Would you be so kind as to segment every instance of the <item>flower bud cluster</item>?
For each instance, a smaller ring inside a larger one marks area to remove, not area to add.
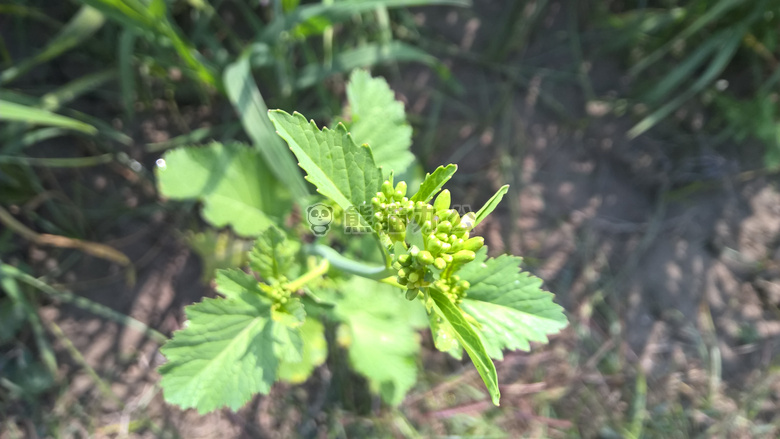
[[[379,232],[383,232],[387,233],[393,241],[401,241],[404,239],[406,227],[410,214],[414,207],[414,203],[406,197],[407,187],[406,182],[399,182],[394,188],[390,180],[386,180],[381,186],[381,191],[377,192],[375,197],[371,200],[374,218],[374,229]]]
[[[286,287],[286,280],[278,281],[274,280],[269,284],[260,284],[263,291],[269,299],[273,302],[272,309],[274,310],[278,310],[286,305],[290,301],[291,293]]]
[[[412,246],[407,254],[400,255],[392,267],[397,270],[397,280],[399,284],[405,286],[407,290],[406,296],[410,301],[417,297],[418,290],[422,287],[427,287],[430,278],[426,279],[429,270],[429,266],[433,263],[434,259],[430,252],[425,250],[421,250],[416,246]]]
[[[467,291],[470,286],[469,282],[465,280],[461,280],[457,275],[453,275],[446,279],[442,279],[436,282],[436,287],[438,288],[456,305],[460,304],[467,294]]]
[[[375,222],[374,226],[377,231],[387,233],[392,241],[399,242],[405,239],[407,227],[419,227],[422,236],[423,248],[412,245],[406,254],[398,255],[393,267],[397,270],[397,282],[407,288],[407,299],[412,300],[416,297],[420,288],[428,287],[433,278],[431,270],[435,269],[444,274],[445,281],[442,285],[449,293],[453,301],[460,301],[469,285],[465,282],[465,288],[455,276],[453,281],[452,273],[464,264],[474,260],[477,252],[484,244],[483,237],[469,237],[475,221],[475,215],[472,211],[461,216],[457,210],[451,209],[451,196],[449,190],[443,190],[436,198],[432,205],[423,201],[413,202],[406,197],[407,188],[405,182],[399,182],[394,188],[391,181],[387,180],[382,184],[381,189],[372,200]]]

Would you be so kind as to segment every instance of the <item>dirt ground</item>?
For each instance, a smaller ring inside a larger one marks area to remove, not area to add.
[[[390,78],[416,124],[415,149],[429,167],[452,161],[461,167],[452,183],[453,197],[478,206],[504,182],[513,185],[503,204],[482,227],[492,254],[508,252],[524,256],[527,269],[542,278],[568,311],[572,324],[548,346],[510,355],[498,365],[505,400],[497,410],[478,400],[450,406],[436,394],[448,392],[446,385],[412,392],[401,409],[413,424],[427,426],[425,431],[445,434],[451,426],[446,420],[458,414],[483,414],[511,434],[538,434],[542,425],[553,438],[574,431],[588,438],[603,434],[602,427],[629,411],[630,392],[639,373],[647,376],[649,408],[663,399],[692,401],[706,393],[738,412],[740,397],[761,383],[777,398],[777,383],[761,381],[780,350],[780,200],[777,176],[749,172],[760,167],[761,148],[754,144],[710,146],[697,121],[708,117],[705,108],[687,107],[669,122],[632,141],[625,136],[636,117],[615,115],[609,106],[632,85],[619,61],[599,52],[599,34],[575,19],[582,33],[578,43],[571,44],[571,11],[560,2],[551,2],[535,30],[509,29],[507,37],[519,40],[515,48],[496,52],[495,63],[477,62],[462,53],[489,53],[508,2],[488,1],[469,11],[414,10],[414,18],[429,37],[427,50],[442,58],[463,90],[455,94],[431,69],[406,65]],[[158,345],[135,331],[64,304],[53,303],[41,311],[46,320],[55,321],[122,403],[113,402],[59,345],[64,374],[72,384],[52,411],[71,419],[70,435],[86,437],[93,428],[100,437],[287,437],[297,435],[325,437],[329,427],[318,392],[329,372],[320,369],[310,383],[296,389],[277,385],[270,396],[260,396],[236,414],[224,411],[201,416],[165,405],[157,388]],[[171,213],[151,221],[125,220],[110,229],[116,239],[109,242],[138,262],[137,282],[130,288],[116,268],[90,258],[78,266],[71,290],[169,334],[183,323],[182,307],[214,293],[200,282],[201,263],[175,232],[181,218]],[[166,135],[165,110],[143,122],[136,143],[158,141]],[[540,393],[551,403],[555,416],[536,411]],[[162,432],[133,424],[140,415],[158,424]],[[692,428],[702,431],[716,422],[704,415]],[[775,407],[768,402],[757,410],[771,417]],[[462,381],[474,380],[476,376],[463,366]],[[156,156],[145,152],[140,161],[151,164]],[[601,402],[588,406],[589,391]],[[148,196],[135,187],[142,202]]]

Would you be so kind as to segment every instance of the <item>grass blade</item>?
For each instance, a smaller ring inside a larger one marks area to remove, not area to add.
[[[742,3],[742,0],[720,0],[718,3],[712,6],[702,15],[695,21],[676,36],[672,38],[665,44],[633,66],[629,71],[630,75],[635,76],[651,65],[657,62],[672,50],[676,43],[687,39],[716,19],[727,12],[732,8],[737,6]]]
[[[277,134],[268,116],[268,109],[252,77],[248,56],[242,56],[239,60],[227,67],[223,77],[227,95],[240,117],[243,125],[254,145],[261,153],[265,161],[280,181],[284,182],[296,200],[303,200],[310,194],[305,181],[299,170],[295,160],[282,140]]]
[[[471,4],[469,0],[352,0],[331,3],[325,2],[300,6],[287,15],[282,15],[268,26],[261,36],[261,40],[268,42],[275,41],[280,33],[291,29],[298,24],[317,17],[323,17],[334,23],[348,18],[363,12],[373,11],[380,7],[391,8],[431,5],[445,5],[467,7]]]
[[[5,84],[12,81],[36,66],[52,59],[77,46],[90,37],[104,24],[105,18],[99,11],[88,6],[83,6],[61,31],[51,40],[43,50],[36,55],[17,64],[0,73],[0,85]]]
[[[4,291],[9,297],[23,309],[30,324],[42,361],[50,373],[55,377],[57,373],[57,366],[55,354],[47,338],[40,318],[36,310],[19,286],[17,279],[5,272],[5,267],[10,267],[20,273],[22,273],[15,268],[0,262],[0,290]]]
[[[0,100],[0,121],[13,121],[24,122],[36,125],[45,125],[65,128],[93,135],[97,133],[97,129],[93,126],[68,117],[62,116],[43,109],[31,107],[3,100]]]
[[[705,71],[692,86],[668,102],[663,106],[645,118],[629,130],[627,134],[628,139],[632,139],[640,135],[651,128],[661,120],[673,112],[691,98],[701,91],[719,75],[733,57],[741,41],[742,27],[731,32],[735,35],[729,37],[726,44],[718,51],[716,56]]]
[[[389,44],[367,44],[358,48],[343,51],[335,56],[330,67],[325,67],[319,64],[309,64],[302,69],[296,81],[296,88],[300,89],[307,88],[319,83],[333,74],[348,72],[360,67],[366,67],[388,62],[399,62],[406,61],[417,62],[434,67],[439,64],[437,59],[424,51],[402,42],[395,41]]]

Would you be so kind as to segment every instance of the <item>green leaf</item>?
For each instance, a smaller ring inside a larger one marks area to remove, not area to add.
[[[474,225],[474,228],[489,215],[498,205],[504,196],[508,192],[509,185],[504,185],[490,198],[476,214]]]
[[[226,93],[237,112],[246,131],[252,140],[253,144],[262,153],[266,164],[271,164],[273,173],[283,182],[297,199],[305,199],[309,194],[309,190],[299,171],[294,159],[278,136],[268,116],[268,109],[257,87],[251,72],[249,58],[245,56],[227,67],[224,74],[224,80]]]
[[[451,325],[458,340],[469,356],[486,386],[494,405],[499,406],[500,394],[496,369],[481,340],[480,336],[466,319],[460,309],[442,292],[435,288],[429,288],[429,293],[442,317]]]
[[[342,344],[348,345],[350,363],[355,370],[366,377],[372,390],[380,395],[385,402],[394,406],[400,404],[408,390],[415,384],[417,376],[417,366],[416,362],[419,349],[419,335],[416,330],[426,325],[425,314],[417,302],[409,302],[402,299],[400,291],[389,286],[360,278],[354,278],[343,288],[345,292],[334,309],[338,319],[346,323],[339,337]]]
[[[80,121],[45,110],[3,100],[0,100],[0,121],[16,121],[23,122],[35,125],[44,125],[65,128],[90,134],[97,134],[97,129],[93,126]]]
[[[471,284],[466,297],[461,304],[462,309],[474,318],[481,326],[482,340],[490,356],[499,360],[503,358],[502,350],[530,350],[530,342],[548,342],[547,335],[555,333],[566,327],[568,323],[562,307],[553,302],[554,294],[541,290],[542,280],[520,270],[521,257],[503,255],[497,258],[486,258],[486,246],[477,253],[476,259],[462,268],[458,273],[461,278]]]
[[[252,250],[249,255],[250,263],[250,268],[256,272],[262,277],[267,280],[274,279],[278,280],[284,277],[292,278],[295,274],[290,274],[291,269],[294,267],[296,254],[300,247],[298,242],[288,241],[284,233],[275,227],[271,227],[258,237]]]
[[[429,316],[429,322],[435,347],[440,351],[449,353],[450,355],[459,360],[462,358],[462,349],[452,326],[442,317],[437,313],[431,313]]]
[[[236,233],[243,236],[257,236],[277,221],[288,208],[290,204],[283,190],[266,167],[258,151],[237,143],[224,145],[213,143],[205,147],[188,147],[167,151],[157,168],[158,184],[163,196],[173,199],[197,199],[203,202],[203,217],[215,227],[232,226]]]
[[[217,275],[218,289],[226,298],[207,299],[185,308],[188,321],[184,329],[175,332],[173,338],[160,349],[168,360],[159,370],[162,376],[161,383],[166,401],[184,408],[196,408],[201,414],[226,406],[235,411],[246,403],[256,392],[267,393],[275,379],[280,359],[286,361],[301,361],[301,341],[296,329],[289,325],[296,320],[287,315],[286,319],[272,316],[271,303],[263,297],[256,280],[250,275],[236,270],[222,270]]]
[[[328,354],[327,343],[324,334],[324,327],[318,320],[307,318],[300,328],[300,335],[304,342],[301,354],[301,360],[297,362],[287,361],[281,361],[279,365],[278,376],[279,379],[293,384],[299,384],[305,382],[311,374],[313,370],[324,362]]]
[[[233,234],[227,231],[219,231],[209,228],[202,232],[196,233],[189,233],[184,237],[191,249],[200,257],[202,266],[202,274],[201,279],[203,283],[207,283],[214,278],[217,270],[220,269],[243,266],[246,259],[247,252],[251,249],[251,244],[245,240],[236,238]]]
[[[386,171],[393,171],[397,174],[404,172],[409,165],[414,161],[415,157],[409,150],[411,145],[412,129],[407,122],[403,103],[395,100],[395,94],[383,78],[374,78],[365,70],[357,69],[351,74],[347,89],[347,95],[350,107],[351,122],[348,129],[358,144],[368,144],[371,148],[376,164]]]
[[[454,174],[457,170],[457,165],[453,164],[450,164],[445,167],[440,165],[433,173],[427,173],[416,194],[411,197],[411,200],[415,202],[419,201],[428,202],[444,185]]]
[[[370,148],[357,145],[341,123],[334,129],[324,128],[320,131],[314,122],[308,123],[304,116],[297,112],[292,115],[280,110],[271,110],[269,115],[279,134],[289,145],[299,161],[299,166],[307,172],[306,179],[315,185],[320,193],[334,201],[346,211],[366,204],[379,190],[382,179],[381,171],[377,168]],[[362,225],[371,225],[371,219],[364,216],[366,212],[356,211]]]

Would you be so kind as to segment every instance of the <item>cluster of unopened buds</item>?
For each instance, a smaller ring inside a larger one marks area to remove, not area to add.
[[[291,294],[285,286],[287,280],[278,281],[273,279],[270,284],[259,283],[260,287],[269,299],[273,302],[272,309],[274,310],[278,310],[286,305],[290,301]]]
[[[404,236],[406,225],[408,221],[409,213],[414,209],[415,203],[410,200],[406,197],[407,187],[405,182],[399,182],[394,188],[391,181],[387,180],[382,184],[381,189],[372,200],[374,228],[377,232],[385,232],[395,241],[402,241]]]
[[[470,286],[469,282],[465,280],[461,280],[457,275],[453,275],[447,279],[442,279],[436,282],[436,287],[442,291],[454,304],[460,304],[461,302],[466,296],[467,291]]]
[[[449,190],[443,190],[436,198],[433,205],[423,201],[413,202],[406,197],[406,183],[400,182],[394,187],[388,179],[382,184],[381,189],[372,200],[374,211],[374,226],[377,231],[386,233],[393,242],[404,242],[408,227],[417,227],[422,238],[423,248],[411,244],[405,254],[397,254],[393,267],[397,272],[397,282],[407,288],[406,296],[410,301],[417,297],[420,289],[430,286],[436,277],[435,285],[448,295],[454,302],[459,303],[469,286],[467,282],[459,280],[453,273],[464,264],[475,259],[475,254],[484,244],[484,238],[468,236],[475,223],[475,214],[471,211],[461,216],[457,210],[451,209],[451,196]]]

